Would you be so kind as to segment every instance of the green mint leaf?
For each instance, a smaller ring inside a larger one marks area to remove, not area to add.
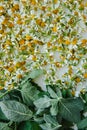
[[[0,106],[2,111],[8,119],[12,121],[19,122],[23,121],[28,120],[31,118],[32,118],[33,114],[31,110],[29,110],[29,108],[23,104],[19,102],[15,101],[2,101],[4,102],[0,102]]]
[[[34,79],[38,77],[42,74],[43,74],[43,71],[40,69],[36,69],[32,71],[29,75],[30,78],[33,79]]]
[[[48,89],[47,87],[48,92],[52,98],[58,98],[57,94],[51,89],[52,88],[48,86]]]
[[[58,101],[54,101],[56,102],[53,102],[51,107],[50,110],[51,115],[56,116],[58,112]]]
[[[77,124],[79,130],[80,129],[85,129],[87,126],[87,118],[86,118],[82,120]]]
[[[81,99],[79,98],[75,98],[77,99],[68,99],[64,100],[66,99],[60,101],[59,108],[60,108],[59,111],[62,117],[67,120],[73,122],[77,123],[78,122],[81,120],[80,117],[80,111],[84,109],[84,105]]]
[[[44,96],[44,97],[37,99],[39,100],[34,101],[34,105],[38,108],[44,108],[42,109],[47,108],[52,104],[50,102],[51,100],[48,96]]]
[[[12,130],[9,126],[8,128],[8,123],[4,123],[0,122],[0,130]]]
[[[27,121],[25,122],[23,122],[19,125],[18,130],[41,130],[40,126],[35,122]]]
[[[22,85],[22,87],[21,92],[23,100],[23,102],[27,105],[32,105],[33,104],[33,100],[34,102],[37,98],[38,100],[39,90],[36,90],[38,89],[34,86],[28,81],[26,82]]]

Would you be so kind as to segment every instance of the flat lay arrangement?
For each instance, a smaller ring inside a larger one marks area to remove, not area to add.
[[[81,130],[87,130],[87,66],[87,0],[1,0],[0,3],[0,130]]]

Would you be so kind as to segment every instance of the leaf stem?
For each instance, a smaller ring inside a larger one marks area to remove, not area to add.
[[[16,88],[14,89],[21,92],[21,90]]]
[[[8,90],[0,96],[0,99],[4,97],[4,96],[10,92],[10,90]]]

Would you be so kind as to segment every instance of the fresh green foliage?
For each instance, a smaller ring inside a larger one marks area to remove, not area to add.
[[[29,110],[29,108],[23,104],[19,102],[15,101],[2,101],[1,103],[0,101],[0,106],[2,110],[2,111],[8,119],[12,121],[19,122],[26,120],[30,120],[28,119],[32,118],[33,114],[31,110]]]
[[[28,105],[32,105],[32,101],[36,100],[38,98],[39,90],[38,91],[36,87],[32,85],[33,84],[28,81],[26,81],[22,86],[21,92],[24,103]]]
[[[83,129],[87,128],[87,118],[84,119],[78,123],[78,127],[79,129]]]
[[[81,112],[84,108],[84,105],[80,98],[75,98],[77,99],[65,99],[67,100],[64,99],[60,101],[59,108],[60,108],[59,112],[63,118],[69,121],[74,122],[75,122],[75,123],[80,121],[80,110]]]
[[[12,130],[8,125],[8,123],[0,123],[0,130]]]
[[[54,100],[56,101],[52,102],[52,107],[51,105],[50,111],[51,115],[52,115],[56,116],[58,112],[58,101]]]
[[[41,130],[40,126],[38,125],[39,124],[33,121],[28,121],[20,123],[19,127],[18,125],[18,130]]]
[[[45,94],[45,96],[35,101],[34,102],[35,106],[40,109],[43,108],[41,109],[45,108],[48,108],[51,104],[51,99],[47,96]]]
[[[43,74],[43,71],[40,69],[36,69],[34,70],[29,74],[29,78],[34,79],[38,77],[42,74]]]
[[[24,79],[21,84],[25,83],[28,79],[34,79],[38,77],[42,74],[43,74],[43,71],[40,69],[36,69],[32,71],[28,74],[30,75],[27,75]]]
[[[7,120],[7,119],[1,109],[0,107],[0,120]]]
[[[72,129],[74,123],[77,125],[78,129],[86,129],[87,125],[87,118],[84,119],[83,113],[86,112],[86,108],[87,104],[86,94],[84,95],[80,95],[80,97],[75,97],[69,92],[71,92],[69,89],[69,91],[63,88],[64,89],[60,89],[59,85],[48,85],[46,91],[42,90],[41,89],[37,84],[33,83],[33,78],[37,77],[38,76],[43,72],[41,71],[36,70],[27,76],[28,77],[23,78],[19,86],[19,88],[9,91],[4,91],[0,93],[0,130],[67,130]]]
[[[59,124],[54,117],[53,117],[49,115],[44,115],[44,121],[46,122],[40,125],[43,130],[56,130],[60,127],[62,126],[60,125]]]
[[[58,98],[57,94],[49,87],[48,88],[48,92],[52,98]]]

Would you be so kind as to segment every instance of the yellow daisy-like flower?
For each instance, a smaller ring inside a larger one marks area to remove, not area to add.
[[[84,73],[83,77],[84,75],[84,78],[87,78],[87,73]]]
[[[4,89],[4,87],[0,86],[0,90]]]
[[[68,45],[70,44],[70,40],[65,40],[65,44]]]
[[[20,45],[23,45],[25,42],[24,38],[23,40],[22,38],[19,42]]]

